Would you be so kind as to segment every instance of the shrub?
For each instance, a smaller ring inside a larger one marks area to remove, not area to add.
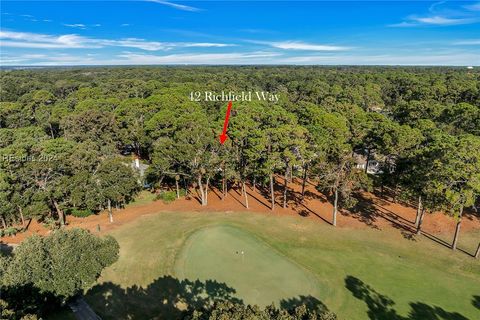
[[[102,270],[113,263],[118,259],[119,246],[116,240],[110,236],[100,238],[83,229],[74,229],[70,230],[60,229],[53,232],[45,237],[35,235],[28,238],[16,248],[2,273],[1,285],[13,288],[19,288],[31,286],[41,294],[48,294],[63,302],[91,286],[98,278]]]
[[[46,217],[43,221],[43,225],[50,230],[54,230],[59,228],[60,226],[59,224],[54,218],[50,217]]]
[[[38,319],[36,315],[28,314],[24,314],[24,313],[20,311],[14,310],[10,307],[6,301],[0,299],[0,319],[9,320],[13,320],[17,319],[24,320],[36,320]]]
[[[310,309],[304,304],[288,309],[279,309],[272,305],[263,309],[255,305],[245,305],[242,303],[237,303],[226,301],[216,302],[212,307],[204,307],[203,309],[189,310],[185,318],[187,320],[222,320],[226,319],[233,320],[248,320],[252,319],[275,320],[336,320],[337,318],[335,314],[326,310],[319,311],[321,310]]]
[[[21,229],[19,229],[15,227],[9,227],[3,230],[0,230],[0,235],[1,237],[6,236],[13,236],[17,234]]]
[[[162,191],[161,193],[156,196],[156,200],[161,200],[166,204],[170,203],[176,200],[177,194],[176,196],[176,191]]]
[[[91,210],[87,209],[83,210],[76,208],[72,208],[68,210],[67,213],[75,217],[80,218],[84,218],[94,214],[95,213]]]
[[[187,194],[186,190],[182,188],[179,190],[179,196],[182,197],[186,196]],[[176,190],[175,193],[176,195]]]

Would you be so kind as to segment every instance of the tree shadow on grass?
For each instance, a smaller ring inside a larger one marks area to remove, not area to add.
[[[204,282],[199,281],[181,280],[169,276],[165,276],[155,280],[145,288],[135,285],[125,289],[117,285],[110,282],[97,285],[90,290],[87,294],[86,299],[102,318],[107,319],[149,319],[153,318],[164,319],[181,319],[190,308],[196,309],[213,305],[215,302],[226,301],[241,303],[242,301],[234,296],[235,290],[223,283],[220,283],[214,280],[208,280]]]
[[[480,296],[475,295],[474,297],[473,295],[472,301],[472,305],[478,309],[480,309]]]
[[[350,216],[355,218],[369,226],[376,229],[380,229],[375,224],[378,218],[382,218],[387,221],[390,222],[391,226],[399,230],[404,238],[409,240],[416,241],[416,230],[414,222],[407,220],[396,213],[386,208],[381,205],[383,202],[376,199],[371,199],[361,194],[355,194],[354,197],[358,201],[355,207],[349,211],[341,210],[342,214]],[[452,244],[422,229],[421,234],[427,238],[451,250]],[[457,250],[466,254],[474,258],[474,254],[468,252],[461,248],[457,248]]]
[[[376,223],[379,217],[391,223],[391,226],[399,230],[404,238],[408,240],[416,241],[416,230],[414,222],[404,218],[383,206],[388,202],[379,198],[372,199],[364,196],[365,195],[359,193],[353,195],[357,202],[355,206],[349,211],[342,211],[342,214],[350,216],[358,220],[375,229],[379,229]],[[443,245],[449,246],[448,244],[433,236],[422,231],[423,234],[433,240]]]
[[[315,311],[319,314],[324,314],[329,312],[329,310],[325,304],[316,298],[312,296],[306,296],[300,295],[302,296],[286,299],[280,300],[280,308],[288,310],[292,310],[303,305],[306,305],[307,310],[311,311]]]
[[[349,210],[343,210],[342,214],[352,217],[358,220],[366,225],[371,227],[375,229],[379,229],[378,228],[375,223],[378,217],[378,211],[370,200],[365,198],[359,194],[353,194],[352,197],[356,200],[356,204]]]
[[[350,210],[342,214],[348,215],[360,221],[373,228],[378,229],[375,223],[376,223],[379,217],[390,222],[393,227],[399,229],[404,237],[408,239],[413,239],[412,235],[415,233],[414,222],[408,220],[396,213],[390,210],[385,207],[386,201],[380,198],[370,198],[360,193],[357,193],[353,195],[356,201],[356,205]]]
[[[30,284],[24,284],[26,285],[6,286],[0,286],[0,299],[6,301],[10,309],[15,310],[16,316],[19,318],[27,314],[38,314],[44,316],[56,311],[61,307],[61,299],[48,292],[44,292]],[[0,317],[2,316],[1,307],[0,308]],[[17,319],[15,317],[11,319]]]
[[[270,188],[269,186],[261,185],[257,185],[256,188],[257,192],[265,199],[267,199],[268,206],[271,210],[271,197]],[[274,183],[274,202],[275,206],[281,206],[281,204],[279,201],[279,196],[281,191],[279,185],[276,184],[278,183]]]
[[[370,286],[366,284],[358,278],[351,276],[347,276],[345,279],[345,285],[347,289],[351,291],[354,297],[365,302],[369,310],[367,313],[370,319],[375,320],[467,320],[469,319],[456,312],[449,312],[438,306],[432,306],[419,302],[414,302],[410,303],[411,309],[407,317],[398,314],[394,307],[395,303],[391,298],[376,291]]]
[[[3,254],[7,255],[11,254],[14,248],[14,246],[7,244],[5,244],[0,241],[0,256],[3,252]]]
[[[223,283],[212,280],[200,281],[180,280],[170,276],[164,276],[157,279],[144,288],[135,285],[127,288],[123,288],[116,284],[109,282],[97,285],[88,291],[85,298],[89,304],[102,319],[128,320],[145,319],[181,319],[195,310],[205,310],[217,303],[228,301],[237,304],[244,304],[242,300],[235,296],[236,290]],[[316,311],[320,314],[329,312],[325,304],[313,296],[301,296],[294,298],[280,300],[280,309],[292,310],[305,304],[307,310]]]

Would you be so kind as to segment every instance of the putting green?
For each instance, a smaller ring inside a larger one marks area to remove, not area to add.
[[[318,297],[319,293],[320,283],[314,275],[277,252],[255,236],[236,227],[225,225],[220,225],[201,229],[193,233],[186,241],[175,262],[175,273],[177,277],[184,279],[214,280],[224,283],[236,290],[235,296],[247,303],[265,306],[274,302],[277,306],[284,299],[301,296],[309,296]]]

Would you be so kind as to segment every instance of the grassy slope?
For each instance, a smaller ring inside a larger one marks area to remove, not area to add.
[[[455,311],[470,319],[479,319],[480,311],[472,305],[473,295],[480,295],[480,263],[462,253],[455,253],[423,237],[415,241],[404,239],[398,231],[390,230],[381,231],[372,229],[358,230],[338,229],[307,219],[292,217],[274,217],[260,214],[184,213],[163,213],[142,218],[113,232],[120,244],[121,250],[120,260],[104,272],[100,280],[130,288],[134,285],[146,286],[162,275],[173,274],[176,256],[188,236],[200,228],[220,223],[234,225],[254,234],[282,254],[306,268],[318,277],[318,281],[322,284],[318,298],[343,319],[368,319],[368,311],[376,313],[376,319],[386,319],[389,307],[405,317],[412,311],[411,303],[424,303],[420,307],[427,311],[436,306],[450,312]],[[97,287],[86,297],[93,308],[106,319],[121,319],[125,317],[119,306],[124,302],[120,296],[112,301],[108,307],[104,307],[105,301],[100,298],[107,291],[106,287]],[[392,301],[380,300],[377,293],[384,295]],[[346,278],[349,285],[350,290],[346,288]],[[410,319],[422,319],[411,315]],[[146,316],[149,310],[143,310]],[[418,311],[418,304],[413,306]],[[142,309],[149,308],[142,305]],[[355,298],[354,293],[360,298]]]
[[[205,228],[198,231],[188,238],[176,261],[174,274],[181,279],[199,279],[203,281],[214,279],[231,287],[236,291],[232,296],[237,297],[249,304],[257,304],[264,307],[274,302],[278,305],[280,301],[286,298],[304,295],[318,296],[318,288],[322,287],[314,275],[290,260],[251,234],[240,229],[225,225]]]
[[[156,195],[154,193],[144,190],[140,192],[139,193],[135,198],[134,201],[126,205],[128,206],[125,207],[134,207],[143,205],[148,204],[155,200]]]

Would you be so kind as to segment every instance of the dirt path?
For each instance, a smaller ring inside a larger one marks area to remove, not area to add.
[[[253,190],[251,186],[246,187],[249,200],[249,210],[244,205],[244,201],[239,188],[231,188],[223,201],[219,190],[209,190],[208,197],[208,204],[205,208],[201,206],[194,190],[189,197],[179,199],[169,204],[165,204],[161,201],[155,201],[144,204],[133,204],[124,209],[114,211],[114,222],[110,223],[106,212],[84,218],[78,218],[71,216],[67,217],[68,228],[77,227],[88,229],[96,233],[106,233],[141,216],[170,211],[198,212],[199,213],[215,211],[228,212],[253,212],[261,214],[286,215],[294,215],[316,220],[320,223],[330,223],[333,207],[323,194],[319,193],[312,184],[307,184],[304,201],[300,202],[301,181],[296,179],[290,185],[287,209],[282,208],[282,191],[279,184],[277,185],[275,211],[270,210],[269,194],[262,190]],[[416,207],[394,202],[386,197],[380,198],[368,193],[358,195],[359,203],[355,210],[342,210],[337,219],[337,228],[375,228],[379,229],[392,228],[398,229],[403,233],[407,234],[412,232],[416,213]],[[427,233],[433,235],[453,233],[455,228],[455,219],[439,212],[426,215],[422,228]],[[50,232],[39,223],[32,220],[27,231],[12,237],[5,237],[0,239],[0,243],[19,243],[32,234],[46,234]],[[480,217],[467,213],[463,219],[462,232],[475,229],[480,231]]]

